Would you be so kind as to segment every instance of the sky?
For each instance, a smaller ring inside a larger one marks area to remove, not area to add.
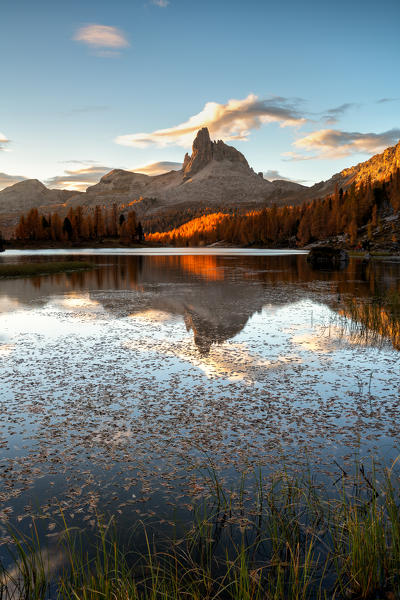
[[[114,167],[132,170],[162,162],[161,169],[178,168],[199,127],[208,126],[212,139],[222,139],[242,152],[256,172],[263,171],[267,178],[287,178],[309,186],[377,153],[400,140],[400,35],[400,0],[273,1],[267,0],[76,0],[62,1],[0,0],[0,189],[26,178],[37,178],[50,187],[85,189]],[[158,172],[159,164],[144,171],[151,174]]]

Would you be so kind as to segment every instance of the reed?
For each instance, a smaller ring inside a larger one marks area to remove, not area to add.
[[[8,569],[3,568],[0,575],[0,599],[5,600],[17,599],[106,600],[309,600],[346,599],[363,600],[400,598],[400,518],[398,481],[394,473],[395,465],[379,473],[367,473],[358,462],[354,466],[355,476],[342,478],[343,488],[317,486],[310,476],[292,477],[284,472],[277,473],[271,481],[263,481],[259,473],[255,474],[254,485],[256,493],[252,502],[241,491],[245,483],[241,481],[236,490],[223,489],[214,467],[207,475],[212,493],[198,504],[181,538],[160,539],[151,527],[140,522],[134,526],[140,528],[145,550],[139,553],[133,537],[131,543],[123,545],[118,536],[118,525],[112,517],[108,522],[99,516],[94,540],[71,530],[61,514],[62,534],[58,545],[64,560],[52,571],[48,555],[41,545],[35,520],[29,538],[12,531],[13,543],[9,549],[14,564]]]

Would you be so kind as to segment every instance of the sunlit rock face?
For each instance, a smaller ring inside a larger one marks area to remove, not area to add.
[[[332,193],[336,188],[345,190],[354,183],[358,186],[369,182],[373,184],[388,180],[400,167],[400,142],[395,146],[387,148],[384,152],[375,155],[369,159],[356,165],[345,169],[340,172],[335,174],[329,179],[316,184],[308,189],[308,198],[322,197]]]
[[[355,166],[343,170],[340,174],[343,178],[346,178],[348,184],[355,182],[356,184],[365,183],[370,179],[372,183],[386,180],[400,168],[400,140],[396,146],[387,148],[383,153],[375,155],[370,159]]]

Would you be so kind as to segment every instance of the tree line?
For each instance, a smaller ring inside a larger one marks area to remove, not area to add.
[[[90,241],[97,241],[104,238],[115,238],[127,243],[134,242],[142,242],[144,238],[143,229],[141,223],[137,221],[135,210],[129,210],[126,215],[119,212],[117,204],[113,204],[110,210],[99,206],[89,209],[79,206],[69,209],[65,217],[61,216],[56,212],[45,215],[40,214],[36,208],[31,209],[26,215],[22,215],[15,230],[15,239],[23,241],[65,241],[69,242]]]
[[[146,237],[148,242],[181,246],[209,244],[219,241],[241,245],[303,246],[313,242],[344,234],[350,245],[356,245],[360,227],[366,227],[367,239],[371,238],[373,230],[379,227],[381,216],[389,212],[400,213],[400,168],[395,173],[386,181],[379,184],[373,184],[369,181],[357,187],[354,182],[346,191],[336,188],[335,192],[325,198],[306,202],[301,205],[278,207],[274,205],[261,210],[240,214],[215,213],[196,218],[170,231],[150,233]]]
[[[372,232],[379,228],[381,216],[390,212],[398,214],[400,210],[400,169],[397,169],[388,180],[375,185],[369,181],[358,186],[354,182],[346,191],[336,188],[334,193],[324,198],[306,202],[300,205],[279,207],[275,205],[243,214],[238,212],[219,212],[197,216],[188,209],[182,217],[179,211],[172,213],[172,223],[178,221],[179,225],[166,232],[168,215],[156,216],[147,230],[146,237],[134,210],[120,212],[123,207],[113,204],[110,208],[97,206],[92,209],[80,206],[69,209],[66,216],[61,216],[56,212],[43,216],[36,208],[21,216],[15,231],[15,239],[23,241],[64,241],[73,242],[97,240],[104,238],[118,239],[124,243],[147,242],[165,245],[184,246],[210,244],[220,241],[237,245],[303,246],[313,242],[343,235],[350,245],[355,245],[362,227],[368,239],[372,238]],[[156,224],[163,227],[164,231],[153,231]],[[191,219],[182,224],[182,218]]]

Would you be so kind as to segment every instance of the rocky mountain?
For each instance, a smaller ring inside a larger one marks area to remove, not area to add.
[[[400,140],[396,146],[389,147],[379,154],[375,155],[366,161],[359,163],[336,174],[330,179],[324,182],[321,182],[309,188],[310,192],[317,191],[322,196],[326,195],[332,192],[336,185],[345,189],[353,183],[357,185],[364,184],[369,180],[373,183],[378,183],[388,179],[396,170],[400,168]]]
[[[212,142],[207,128],[202,128],[198,133],[193,143],[191,156],[187,154],[185,156],[182,169],[183,171],[183,177],[185,181],[191,178],[204,168],[214,161],[220,162],[226,161],[243,165],[247,170],[251,171],[247,161],[243,155],[233,147],[227,145],[221,140],[216,142]]]
[[[143,219],[188,209],[200,214],[202,210],[222,211],[233,210],[245,211],[271,205],[296,204],[316,198],[321,198],[333,192],[336,186],[346,189],[352,182],[380,181],[389,177],[400,165],[400,143],[362,163],[336,174],[330,179],[308,187],[293,182],[281,180],[269,181],[264,178],[262,173],[255,173],[242,153],[221,141],[212,141],[207,128],[202,128],[198,132],[193,144],[191,155],[186,154],[181,169],[155,175],[116,169],[103,176],[97,184],[90,187],[83,193],[61,190],[50,190],[37,180],[26,180],[0,191],[0,228],[10,231],[15,225],[20,214],[35,206],[44,212],[55,209],[62,214],[71,206],[81,205],[86,207],[119,205],[122,210],[133,205],[139,217]]]
[[[191,155],[186,154],[182,168],[157,175],[153,175],[116,169],[103,176],[97,185],[91,186],[83,193],[60,190],[50,190],[37,180],[28,180],[0,191],[0,215],[2,222],[2,227],[16,223],[20,214],[34,207],[47,212],[50,208],[64,214],[70,206],[93,207],[97,205],[110,206],[115,203],[123,208],[134,205],[140,219],[172,211],[178,211],[182,208],[199,211],[203,209],[222,210],[234,209],[243,211],[267,205],[273,202],[283,204],[289,201],[296,201],[296,192],[305,186],[297,186],[295,190],[290,182],[271,183],[252,170],[242,153],[221,141],[211,141],[207,127],[198,131],[194,141]]]
[[[63,190],[48,189],[43,183],[36,179],[29,179],[15,184],[6,188],[0,192],[0,228],[6,233],[15,226],[19,216],[27,212],[32,208],[36,208],[40,211],[44,212],[55,211],[62,211],[70,198],[75,197],[80,193]]]
[[[70,201],[71,205],[81,203],[87,206],[99,204],[105,205],[115,202],[126,205],[133,203],[140,218],[172,210],[177,210],[181,207],[197,209],[209,207],[215,210],[225,210],[232,207],[241,210],[259,207],[272,202],[276,189],[274,184],[264,179],[262,175],[255,173],[249,166],[244,156],[237,150],[221,141],[212,142],[207,128],[202,128],[198,133],[193,143],[192,154],[186,155],[181,169],[155,176],[120,170],[114,170],[102,177],[99,183],[88,188],[84,195]],[[281,203],[284,199],[274,199]]]
[[[15,210],[21,212],[25,212],[31,208],[38,208],[62,205],[70,198],[76,195],[76,192],[63,190],[49,189],[37,179],[30,179],[15,184],[6,188],[0,192],[0,209],[3,213],[3,208]]]

